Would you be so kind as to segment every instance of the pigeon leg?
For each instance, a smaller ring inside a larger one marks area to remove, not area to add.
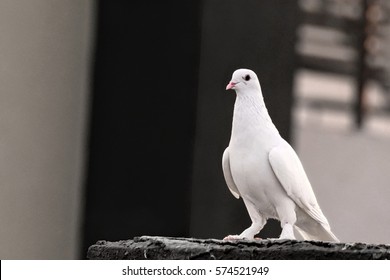
[[[283,226],[281,234],[279,238],[280,239],[296,239],[293,230],[293,226],[291,224],[287,223]]]
[[[280,209],[277,209],[277,211],[281,221],[282,231],[280,236],[279,239],[296,239],[294,234],[293,227],[296,221],[296,215],[294,210],[292,209],[288,210],[286,206]]]
[[[244,200],[247,210],[252,221],[252,223],[250,227],[246,229],[239,235],[229,235],[224,238],[224,240],[228,240],[247,239],[254,239],[254,237],[264,226],[266,222],[266,219],[265,219],[260,215],[255,206],[251,203],[247,202]]]

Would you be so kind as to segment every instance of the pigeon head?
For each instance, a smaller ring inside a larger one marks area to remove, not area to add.
[[[256,74],[252,70],[246,69],[238,69],[233,73],[232,78],[228,85],[226,86],[226,90],[233,89],[237,92],[245,92],[249,90],[251,91],[254,90],[259,91],[260,89],[260,85]]]

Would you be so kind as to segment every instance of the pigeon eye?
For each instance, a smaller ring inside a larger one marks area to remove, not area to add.
[[[251,79],[250,75],[246,75],[244,78],[245,81],[249,81]]]

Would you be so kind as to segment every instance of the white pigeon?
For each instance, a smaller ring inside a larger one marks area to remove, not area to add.
[[[246,69],[238,69],[233,74],[232,78],[225,90],[234,89],[236,93],[230,143],[223,153],[222,164],[224,176],[228,187],[236,198],[242,198],[246,207],[252,222],[251,226],[238,235],[228,235],[224,240],[241,239],[252,239],[263,227],[269,218],[280,220],[282,229],[279,239],[300,239],[309,240],[338,241],[337,237],[332,233],[328,222],[319,206],[312,188],[301,163],[294,149],[280,135],[269,115],[265,105],[259,81],[256,74],[252,70]]]

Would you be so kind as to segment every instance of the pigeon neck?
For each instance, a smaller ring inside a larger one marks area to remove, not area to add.
[[[269,118],[268,112],[265,105],[263,97],[260,90],[260,94],[259,92],[247,92],[244,94],[242,94],[238,92],[237,95],[235,104],[234,109],[235,113],[243,113],[249,116],[251,115],[255,116],[256,115],[261,115],[268,116]]]
[[[233,127],[237,129],[244,128],[242,129],[247,129],[251,127],[255,129],[260,127],[262,129],[267,127],[267,130],[276,132],[279,134],[270,117],[266,108],[262,94],[256,91],[257,92],[247,92],[243,94],[238,93],[236,99],[234,108]]]

